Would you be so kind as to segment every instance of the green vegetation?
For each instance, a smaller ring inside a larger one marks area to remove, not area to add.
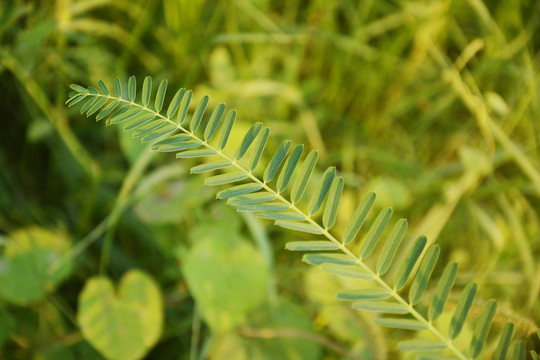
[[[540,23],[540,4],[508,1],[362,2],[207,2],[174,0],[57,2],[48,4],[22,2],[0,3],[0,69],[5,117],[0,156],[0,226],[2,230],[0,264],[0,357],[10,359],[134,359],[145,358],[320,359],[374,359],[419,357],[491,358],[536,358],[539,348],[538,330],[540,285],[538,199],[540,193],[538,40],[534,36]],[[78,114],[78,110],[117,127],[119,131],[104,130]],[[68,83],[97,84],[96,88],[74,86],[67,109]],[[301,257],[282,249],[310,252]],[[177,153],[178,159],[151,150]]]

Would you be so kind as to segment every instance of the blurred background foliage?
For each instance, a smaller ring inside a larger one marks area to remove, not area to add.
[[[78,299],[89,278],[100,274],[124,289],[128,270],[138,269],[149,275],[162,299],[164,319],[159,339],[148,340],[137,355],[119,354],[123,358],[174,359],[382,359],[406,356],[395,351],[395,339],[412,335],[376,328],[368,315],[354,311],[331,296],[342,283],[300,262],[300,256],[282,251],[285,242],[299,237],[248,216],[236,214],[222,202],[215,202],[213,190],[202,187],[203,178],[188,176],[190,163],[156,155],[118,131],[107,131],[64,105],[70,84],[95,85],[97,80],[152,75],[157,83],[167,77],[170,87],[194,89],[196,98],[208,94],[214,105],[221,101],[238,110],[241,130],[260,120],[273,131],[271,149],[287,138],[321,152],[321,168],[334,164],[344,176],[346,186],[337,228],[338,236],[362,195],[369,191],[378,192],[377,207],[392,206],[397,216],[409,218],[409,240],[423,233],[442,246],[442,258],[460,262],[459,285],[474,280],[480,283],[480,299],[496,298],[500,303],[494,327],[512,318],[520,335],[532,342],[531,333],[540,319],[539,293],[540,289],[540,145],[540,2],[534,0],[344,1],[69,0],[0,1],[0,94],[2,126],[0,139],[0,357],[6,359],[98,359],[109,352],[95,333],[79,326]],[[482,299],[474,307],[480,312]]]

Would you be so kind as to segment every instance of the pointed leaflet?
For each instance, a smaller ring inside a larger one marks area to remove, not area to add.
[[[163,152],[173,152],[190,149],[198,147],[201,145],[201,142],[197,140],[193,140],[189,139],[184,141],[181,141],[182,137],[179,137],[177,142],[160,145],[157,149],[158,151]]]
[[[122,97],[122,87],[120,79],[118,78],[119,77],[115,78],[113,83],[114,85],[114,90],[117,97],[120,98]]]
[[[393,318],[379,318],[375,319],[375,323],[382,326],[401,329],[420,331],[428,329],[428,325],[425,324],[413,319]]]
[[[366,237],[362,243],[359,253],[359,258],[362,259],[368,258],[372,253],[376,246],[379,240],[391,217],[392,211],[389,207],[381,211],[374,222],[367,234]]]
[[[254,204],[255,203],[259,203],[271,201],[275,199],[275,194],[268,192],[258,192],[260,193],[253,194],[243,195],[231,198],[227,201],[227,203],[234,206]]]
[[[397,291],[398,290],[402,289],[406,284],[415,265],[425,246],[427,240],[425,236],[420,236],[415,242],[412,247],[410,251],[404,260],[399,269],[397,273],[398,274],[395,280],[394,287]]]
[[[440,252],[440,248],[438,245],[434,245],[429,248],[424,257],[417,273],[414,279],[409,292],[409,301],[412,305],[416,305],[422,298],[425,292],[430,278],[437,261]]]
[[[282,193],[285,190],[289,183],[293,173],[302,154],[304,147],[303,145],[297,145],[293,150],[290,155],[286,161],[280,174],[278,178],[276,188],[278,193]]]
[[[298,231],[303,232],[315,234],[322,234],[323,230],[319,227],[308,223],[293,221],[281,220],[279,220],[275,222],[276,225],[289,229]]]
[[[195,173],[197,174],[219,169],[225,168],[232,165],[231,161],[225,160],[218,160],[216,161],[199,165],[191,168],[190,171],[191,173]]]
[[[118,101],[115,101],[111,102],[100,111],[96,117],[96,121],[98,121],[108,116],[116,107],[121,102],[117,100]]]
[[[98,81],[98,86],[100,90],[101,90],[104,95],[109,96],[110,94],[110,93],[105,83],[101,80]]]
[[[185,90],[186,89],[182,88],[177,91],[169,105],[167,111],[167,118],[169,118],[169,119],[173,116],[180,105],[180,103],[185,93]]]
[[[136,80],[135,76],[131,75],[128,81],[128,99],[132,102],[135,100],[136,96]]]
[[[185,128],[187,124],[187,118],[188,120],[187,114],[192,96],[192,91],[188,90],[184,95],[181,100],[179,110],[178,108],[177,120],[177,124],[178,124]]]
[[[168,83],[169,82],[165,79],[161,81],[157,91],[154,106],[155,106],[155,110],[158,114],[160,112],[163,106],[165,96]]]
[[[219,149],[222,150],[224,149],[228,141],[236,116],[236,110],[231,110],[233,111],[229,111],[224,122],[223,126],[221,130],[219,141]]]
[[[260,203],[245,205],[239,205],[237,208],[238,211],[243,212],[272,212],[288,210],[289,209],[289,205],[285,203],[281,202],[266,202],[264,203]]]
[[[143,143],[150,142],[163,136],[167,134],[169,134],[176,131],[177,130],[177,126],[172,124],[167,123],[163,120],[163,125],[159,127],[159,129],[158,130],[154,130],[152,133],[145,136],[141,140]]]
[[[356,262],[356,260],[347,255],[343,254],[335,253],[313,253],[311,254],[305,254],[302,260],[307,263],[313,265],[320,265],[328,263],[332,264],[345,265],[354,265]]]
[[[147,107],[150,101],[151,96],[152,84],[152,79],[150,76],[146,76],[143,83],[142,94],[142,103],[144,107]]]
[[[336,219],[340,201],[344,184],[343,178],[340,176],[334,179],[331,187],[326,205],[323,216],[323,225],[326,229],[330,229],[334,226]]]
[[[197,106],[190,123],[190,128],[192,133],[196,132],[200,125],[203,116],[207,105],[209,100],[209,98],[206,94],[201,100]]]
[[[262,127],[262,123],[258,122],[254,124],[251,127],[246,133],[240,145],[237,150],[235,157],[235,160],[239,160],[242,159],[245,154],[257,136],[260,131]]]
[[[423,352],[440,351],[446,349],[447,345],[443,342],[439,340],[429,339],[416,339],[412,340],[403,341],[399,342],[397,346],[402,351],[414,351]]]
[[[222,103],[217,106],[214,110],[207,125],[206,126],[204,133],[204,140],[207,142],[211,140],[220,122],[222,117],[225,110],[225,104]]]
[[[217,193],[216,197],[220,199],[227,199],[233,197],[248,194],[259,190],[263,187],[262,186],[261,184],[253,183],[248,183],[250,184],[239,185],[222,191]]]
[[[373,205],[376,195],[372,192],[366,195],[362,200],[356,209],[351,219],[346,226],[344,230],[342,241],[345,244],[351,242],[356,236],[361,228],[371,209]]]
[[[396,314],[405,314],[409,313],[409,306],[393,302],[379,301],[362,301],[360,302],[354,302],[352,307],[357,310],[369,311],[385,313]]]
[[[269,182],[273,179],[285,157],[286,157],[288,151],[291,145],[291,140],[284,140],[280,145],[274,154],[270,162],[264,172],[263,179],[265,183]]]
[[[67,105],[68,103],[68,107],[71,107],[83,100],[88,96],[86,95],[76,95],[76,96],[69,98],[66,102]]]
[[[469,310],[472,305],[477,289],[477,285],[474,283],[469,283],[465,288],[462,293],[460,297],[455,311],[453,316],[451,320],[449,332],[451,339],[455,339],[461,331]]]
[[[431,322],[435,321],[442,313],[447,300],[450,293],[454,285],[457,274],[458,266],[456,262],[450,262],[446,267],[440,279],[434,296],[431,304],[428,311],[428,317]]]
[[[291,199],[294,204],[301,200],[313,171],[318,159],[318,152],[314,150],[309,153],[304,162],[296,179],[291,192]]]
[[[347,266],[332,264],[323,264],[322,267],[323,270],[332,274],[337,275],[355,278],[365,280],[370,280],[374,279],[374,275],[367,270],[360,268],[356,266]]]
[[[246,173],[242,171],[234,171],[236,172],[232,172],[214,176],[205,179],[205,185],[210,186],[216,186],[239,181],[247,178],[247,173]]]
[[[182,133],[175,135],[171,136],[152,145],[152,150],[158,150],[160,146],[165,145],[173,145],[178,144],[187,140],[191,138],[189,134]]]
[[[279,212],[272,212],[258,213],[257,216],[259,218],[273,220],[288,220],[301,221],[306,219],[306,217],[302,214],[300,214],[294,211],[281,211]]]
[[[408,222],[404,219],[400,219],[394,226],[383,247],[380,253],[379,257],[377,261],[377,274],[382,275],[386,273],[390,267],[397,251],[405,234],[407,227]]]
[[[329,167],[322,176],[317,189],[312,196],[309,204],[308,209],[309,216],[311,216],[318,212],[330,188],[336,173],[336,167]]]
[[[495,353],[492,360],[505,360],[511,343],[511,339],[514,331],[514,324],[508,321],[505,325],[501,333]]]
[[[132,134],[133,138],[137,138],[145,136],[149,134],[151,134],[156,130],[162,127],[166,122],[164,121],[152,121],[154,122],[150,122],[143,126],[138,127]]]
[[[469,351],[473,358],[475,358],[480,355],[490,329],[493,318],[494,317],[497,305],[494,300],[489,300],[485,305],[484,309],[480,317],[477,322],[473,338],[471,342]]]
[[[270,132],[270,128],[263,128],[261,132],[258,137],[257,141],[254,146],[254,148],[251,154],[248,168],[250,172],[254,171],[258,164],[261,156],[268,140]]]
[[[98,90],[92,87],[89,87],[88,89],[89,95],[91,95],[90,99],[83,105],[80,111],[81,114],[86,113],[91,106],[96,102],[98,98],[97,95],[99,94]]]
[[[391,291],[383,288],[365,288],[361,289],[357,289],[349,290],[342,291],[337,294],[337,299],[342,300],[348,301],[367,300],[378,300],[387,299],[391,297]]]
[[[113,115],[112,117],[108,119],[107,124],[111,125],[120,123],[128,120],[132,120],[135,116],[143,111],[143,108],[139,107],[133,107],[128,110],[117,115]]]
[[[183,151],[181,152],[176,154],[176,158],[191,158],[204,157],[209,156],[216,155],[219,153],[215,150],[210,148],[202,148],[204,149],[190,150]]]
[[[323,240],[319,241],[318,239],[314,241],[295,241],[286,243],[285,248],[291,251],[316,251],[335,250],[339,249],[339,245],[336,244],[330,241]]]
[[[91,116],[93,114],[99,110],[108,100],[108,98],[102,98],[98,100],[88,109],[87,113],[87,117]]]

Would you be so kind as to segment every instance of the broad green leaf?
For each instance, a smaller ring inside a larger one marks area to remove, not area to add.
[[[202,145],[202,143],[198,140],[189,139],[187,140],[181,141],[177,141],[173,143],[166,144],[160,145],[156,149],[161,152],[174,152],[182,150],[190,149],[198,147]]]
[[[378,242],[390,219],[392,214],[392,210],[390,208],[386,208],[381,211],[367,233],[366,237],[362,243],[361,247],[359,251],[359,258],[364,259],[368,258],[373,252]]]
[[[192,97],[192,91],[188,90],[184,95],[182,98],[179,109],[178,108],[177,119],[176,123],[180,125],[185,128],[186,128],[188,119],[187,114]]]
[[[514,330],[514,324],[508,321],[505,325],[502,331],[498,342],[497,347],[492,360],[505,360],[510,346],[512,337]]]
[[[496,311],[497,305],[494,300],[489,300],[485,305],[481,315],[476,324],[473,338],[470,345],[469,351],[473,358],[475,358],[479,356],[485,343],[487,339],[487,336],[491,327],[492,321]]]
[[[526,358],[526,348],[524,343],[520,341],[514,344],[513,348],[513,352],[511,358],[513,360],[525,360]]]
[[[250,183],[248,184],[240,185],[221,191],[217,193],[216,197],[220,199],[227,199],[233,197],[247,194],[255,192],[261,189],[263,185],[256,183]]]
[[[176,154],[176,158],[194,158],[201,157],[212,156],[217,154],[217,151],[213,149],[207,148],[202,148],[204,149],[191,150],[187,150],[180,152]]]
[[[329,193],[328,198],[325,209],[323,215],[323,226],[328,230],[334,226],[336,219],[340,201],[344,184],[343,178],[340,176],[334,179]]]
[[[222,150],[224,149],[228,141],[236,116],[236,110],[232,110],[228,112],[221,130],[219,141],[219,149]]]
[[[275,199],[275,194],[268,192],[258,192],[260,193],[253,194],[243,195],[228,199],[227,203],[234,206],[251,204],[260,203],[271,201]]]
[[[177,126],[169,123],[164,122],[162,126],[158,127],[160,128],[155,130],[150,134],[146,135],[140,140],[144,143],[153,141],[167,134],[177,131]],[[135,138],[138,135],[137,132],[134,135]]]
[[[464,289],[458,301],[457,307],[451,320],[449,332],[451,339],[455,339],[461,331],[474,298],[476,293],[477,287],[476,283],[469,283]]]
[[[357,266],[347,266],[332,264],[323,264],[322,269],[330,273],[337,275],[349,277],[356,278],[364,280],[371,280],[375,277],[372,273],[365,269],[363,269]]]
[[[168,83],[169,82],[165,79],[161,81],[157,91],[154,106],[155,106],[155,110],[158,114],[160,112],[163,106],[165,96],[167,88]]]
[[[269,139],[270,129],[268,128],[263,128],[257,139],[257,141],[254,146],[254,148],[251,154],[248,168],[250,172],[254,171],[258,164],[264,149],[267,143],[268,137]]]
[[[100,276],[89,279],[86,283],[79,297],[77,319],[84,338],[108,360],[133,360],[142,359],[146,354],[157,342],[161,334],[163,325],[163,302],[159,288],[152,278],[139,270],[131,270],[125,274],[120,283],[118,292],[116,291],[108,278]]]
[[[309,153],[305,159],[294,183],[291,192],[291,198],[293,203],[297,203],[301,200],[313,171],[317,162],[318,156],[318,152],[314,150]]]
[[[374,320],[376,324],[387,327],[402,329],[418,331],[427,330],[428,328],[427,324],[422,323],[417,320],[412,319],[394,318],[378,318]]]
[[[418,260],[426,244],[427,240],[425,236],[420,236],[414,243],[409,252],[400,266],[395,279],[394,286],[395,289],[398,290],[402,289],[406,284]]]
[[[237,208],[238,211],[243,212],[272,212],[288,210],[291,207],[287,204],[282,202],[263,202],[265,203],[260,203],[245,205],[239,205]]]
[[[333,253],[314,253],[310,254],[305,254],[302,260],[307,263],[313,265],[320,265],[330,263],[330,264],[347,265],[352,265],[356,263],[356,260],[345,254]]]
[[[331,250],[335,250],[339,249],[339,245],[330,241],[323,240],[319,241],[295,241],[286,243],[285,246],[286,249],[292,251],[318,251]]]
[[[214,186],[226,184],[243,180],[247,178],[247,173],[246,173],[242,171],[234,171],[236,172],[231,172],[219,175],[216,175],[205,179],[205,185],[210,186]]]
[[[104,82],[101,80],[98,81],[98,86],[101,91],[104,95],[109,96],[110,94],[109,90],[108,89]]]
[[[337,295],[337,299],[342,300],[350,301],[367,300],[380,300],[387,299],[391,297],[391,291],[383,288],[363,288],[361,289],[355,289],[340,291]]]
[[[269,182],[273,179],[279,168],[281,164],[285,158],[291,145],[291,140],[284,140],[280,145],[274,154],[272,158],[266,168],[263,175],[263,179],[265,183]]]
[[[114,89],[115,93],[118,98],[122,98],[122,87],[120,79],[118,78],[119,77],[115,78],[113,83],[114,87]]]
[[[133,75],[129,77],[128,84],[128,99],[132,102],[134,102],[136,97],[136,79]]]
[[[439,340],[429,339],[416,339],[410,340],[402,341],[398,343],[398,348],[402,351],[416,351],[420,352],[437,351],[443,350],[447,348],[447,345],[443,342]]]
[[[133,120],[123,128],[125,129],[123,130],[128,131],[133,130],[137,128],[142,127],[149,125],[152,120],[156,117],[155,113],[148,113],[144,115]]]
[[[450,262],[446,267],[438,283],[436,291],[431,304],[428,310],[428,317],[431,322],[435,321],[442,313],[447,300],[454,285],[457,274],[458,266],[456,262]]]
[[[317,226],[313,225],[309,223],[300,222],[283,220],[279,220],[275,222],[276,225],[289,229],[298,231],[303,232],[315,234],[321,234],[324,232],[323,229]]]
[[[190,172],[193,173],[197,174],[219,169],[225,168],[231,166],[232,164],[230,161],[226,160],[219,160],[211,162],[195,166],[190,169]]]
[[[72,84],[71,83],[70,88],[79,93],[84,94],[89,94],[89,90],[77,84]]]
[[[277,182],[276,188],[278,193],[282,193],[285,190],[289,183],[293,173],[295,169],[302,154],[304,147],[303,145],[297,145],[292,151],[287,159],[279,176]]]
[[[98,121],[108,116],[116,107],[120,103],[117,99],[117,101],[113,101],[111,102],[100,111],[96,117],[96,121]]]
[[[373,205],[376,195],[373,193],[368,193],[362,200],[355,210],[351,219],[347,224],[344,230],[342,239],[344,244],[351,242],[356,236],[361,228],[371,209]]]
[[[180,88],[175,94],[172,100],[169,104],[167,111],[167,118],[172,118],[176,112],[185,93],[186,92],[184,88]]]
[[[88,117],[92,115],[100,109],[108,100],[108,98],[101,98],[95,102],[87,111],[87,117]]]
[[[132,108],[126,111],[112,117],[108,119],[107,123],[108,125],[112,125],[120,123],[129,120],[131,120],[137,115],[143,111],[143,108],[137,107],[132,107]]]
[[[385,243],[377,261],[377,273],[380,275],[384,275],[389,269],[392,263],[396,253],[406,232],[408,223],[405,219],[401,219],[396,222],[393,228]]]
[[[379,301],[361,301],[359,302],[354,302],[352,306],[354,309],[359,310],[377,312],[395,314],[405,314],[409,313],[409,306],[393,302]]]
[[[258,218],[274,220],[286,220],[299,221],[306,220],[305,216],[294,211],[281,211],[279,212],[272,212],[258,213],[257,216]]]
[[[329,167],[322,176],[316,191],[313,194],[308,207],[308,215],[312,216],[318,212],[325,198],[329,191],[334,178],[336,173],[336,167]]]
[[[202,119],[209,100],[209,96],[205,95],[198,104],[192,117],[190,124],[190,128],[192,133],[195,133],[199,127]]]
[[[150,76],[146,76],[143,83],[142,94],[142,103],[144,107],[147,107],[150,101],[152,88],[152,79]]]
[[[204,139],[206,142],[210,141],[213,137],[218,126],[223,116],[223,114],[225,110],[225,104],[221,103],[214,110],[205,128],[204,135]]]
[[[422,260],[421,264],[410,288],[409,295],[409,301],[412,305],[416,305],[422,298],[425,292],[438,258],[440,251],[440,247],[437,245],[432,245],[428,250]]]
[[[238,148],[235,156],[235,160],[241,160],[253,142],[256,138],[262,127],[262,123],[258,122],[254,123],[247,132]]]

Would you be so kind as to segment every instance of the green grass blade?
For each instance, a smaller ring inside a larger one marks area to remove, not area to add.
[[[279,176],[277,181],[276,188],[277,192],[281,193],[285,190],[289,183],[294,171],[303,152],[304,146],[302,145],[297,145],[292,151],[287,159]]]
[[[372,225],[365,238],[360,248],[359,253],[359,258],[364,259],[368,258],[373,252],[378,242],[390,219],[392,214],[392,210],[390,208],[386,208],[381,211]]]
[[[254,146],[254,149],[251,154],[248,167],[249,171],[251,172],[255,170],[258,164],[269,137],[270,132],[270,128],[263,128],[257,139],[257,141]]]
[[[405,305],[393,302],[379,301],[362,301],[360,302],[354,302],[352,306],[354,309],[359,310],[376,312],[394,314],[405,314],[409,313],[409,307]]]
[[[98,82],[98,86],[101,91],[104,95],[109,96],[110,94],[110,92],[105,84],[102,80],[99,80]]]
[[[437,245],[432,245],[428,250],[423,258],[420,266],[411,286],[409,293],[409,301],[413,306],[420,302],[427,288],[428,283],[430,279],[434,268],[438,259],[440,251],[440,247]]]
[[[245,205],[239,205],[237,208],[238,211],[243,212],[272,212],[288,210],[290,207],[289,205],[281,202],[266,202],[262,203],[258,203]]]
[[[513,352],[511,358],[513,360],[526,360],[526,348],[524,343],[520,341],[514,344],[513,348]]]
[[[99,112],[96,117],[96,121],[98,121],[106,117],[114,111],[114,110],[118,105],[121,102],[119,101],[112,101]]]
[[[335,250],[339,249],[339,245],[336,244],[330,241],[324,240],[316,240],[314,241],[299,241],[287,242],[285,245],[285,249],[292,251],[322,251]]]
[[[291,193],[291,199],[293,203],[297,203],[301,200],[307,186],[310,178],[312,174],[318,159],[318,152],[314,150],[309,153],[303,163],[299,173],[293,185]]]
[[[180,88],[175,94],[167,109],[167,118],[172,118],[176,112],[179,107],[183,97],[186,91],[184,88]]]
[[[312,254],[305,254],[302,260],[307,263],[313,265],[331,264],[344,265],[354,265],[356,262],[356,260],[347,255],[343,254],[335,253],[314,253]]]
[[[122,98],[122,87],[120,79],[118,77],[116,78],[115,78],[113,82],[114,88],[115,93],[118,98]]]
[[[184,151],[176,154],[176,158],[196,158],[201,157],[212,156],[218,154],[217,150],[206,148],[202,149],[192,150],[188,150]]]
[[[185,128],[187,124],[188,119],[187,114],[192,97],[192,91],[188,90],[184,95],[181,100],[179,110],[178,108],[177,120],[176,122]]]
[[[395,278],[394,289],[398,290],[402,289],[406,284],[413,270],[415,265],[423,250],[426,244],[427,240],[425,236],[420,236],[415,242],[400,267],[397,273],[399,275]]]
[[[165,79],[161,81],[157,91],[154,106],[155,106],[155,110],[158,114],[160,112],[163,106],[168,83],[169,82]]]
[[[376,267],[378,275],[384,275],[389,269],[394,259],[396,253],[406,232],[408,224],[405,219],[399,219],[393,227],[391,232],[386,241],[380,253],[377,263]]]
[[[442,313],[451,291],[454,285],[457,274],[458,266],[456,262],[450,262],[446,267],[440,279],[434,296],[431,304],[428,310],[428,317],[431,322],[435,321]]]
[[[291,140],[284,140],[280,145],[274,154],[271,160],[265,170],[263,177],[264,182],[267,183],[271,181],[274,177],[278,170],[281,164],[285,158],[291,145]]]
[[[455,311],[450,324],[449,335],[453,340],[458,336],[462,329],[468,313],[471,306],[476,293],[477,287],[476,283],[469,283],[465,288],[462,293],[460,297]]]
[[[375,200],[376,194],[371,192],[365,196],[357,207],[351,219],[347,224],[344,230],[342,240],[344,244],[351,242],[356,236],[361,228],[371,209]]]
[[[328,230],[332,228],[335,224],[336,220],[344,184],[343,178],[340,176],[334,179],[329,193],[327,202],[324,210],[323,217],[323,226]]]
[[[252,125],[243,138],[242,142],[238,148],[235,156],[235,160],[241,160],[253,142],[256,138],[262,128],[262,123],[258,122],[256,122],[256,123]]]
[[[271,220],[282,220],[301,221],[306,219],[307,218],[303,215],[293,211],[282,211],[280,212],[271,212],[261,213],[257,214],[258,219],[259,218]]]
[[[355,289],[338,292],[337,297],[338,300],[352,301],[367,300],[382,300],[390,298],[392,293],[388,290],[383,288],[364,288],[360,289]]]
[[[255,183],[250,183],[248,184],[240,185],[221,191],[217,193],[216,197],[220,199],[227,199],[233,197],[247,194],[255,192],[261,189],[262,185]]]
[[[205,128],[204,135],[204,139],[206,142],[210,141],[213,137],[218,126],[223,116],[225,109],[225,104],[221,103],[214,110]]]
[[[222,150],[224,149],[228,141],[236,116],[236,110],[231,110],[233,111],[229,111],[224,122],[224,124],[221,130],[219,141],[219,149]]]
[[[489,300],[485,305],[481,315],[477,322],[475,329],[473,338],[470,345],[469,352],[472,357],[475,358],[479,356],[487,339],[487,336],[491,327],[492,321],[496,311],[497,305],[494,300]]]
[[[197,106],[190,123],[190,128],[192,133],[195,133],[199,127],[206,108],[209,100],[209,98],[206,94],[201,100]]]
[[[219,160],[215,161],[199,165],[191,168],[190,171],[191,173],[198,174],[202,173],[219,169],[222,169],[231,166],[232,164],[230,161],[226,160]]]
[[[513,335],[514,329],[514,323],[508,322],[504,326],[502,331],[492,360],[505,360],[511,343],[511,339]]]
[[[314,225],[308,223],[292,221],[283,220],[279,220],[275,222],[275,224],[281,227],[293,230],[314,234],[322,234],[323,230],[320,228]]]
[[[308,208],[308,212],[309,216],[312,216],[318,212],[325,198],[329,191],[334,178],[336,173],[336,167],[329,167],[322,176],[317,189],[312,196]]]
[[[423,323],[413,319],[393,318],[379,318],[375,319],[375,323],[382,326],[387,327],[401,329],[411,330],[418,331],[427,330],[428,326]]]
[[[260,193],[239,196],[232,198],[228,199],[227,203],[234,206],[245,205],[267,202],[275,199],[276,195],[272,193],[268,192],[258,192]]]
[[[232,172],[214,176],[205,179],[205,185],[210,186],[214,186],[226,184],[235,182],[243,180],[247,178],[247,174],[245,172],[241,171],[234,171],[236,172]]]
[[[327,272],[336,275],[348,277],[365,280],[370,280],[374,279],[374,275],[368,271],[364,269],[360,268],[356,266],[347,266],[331,264],[323,264],[322,269]]]
[[[88,117],[92,115],[100,109],[108,100],[108,98],[101,98],[95,102],[87,111],[87,117]]]
[[[133,75],[129,77],[128,84],[128,99],[132,102],[134,102],[136,97],[136,79]]]
[[[150,101],[152,88],[152,79],[150,76],[146,76],[143,82],[142,93],[142,103],[144,107],[147,107]]]
[[[410,340],[402,341],[398,343],[398,349],[402,351],[407,351],[428,352],[445,350],[448,347],[445,343],[439,340],[429,339],[416,339]]]

